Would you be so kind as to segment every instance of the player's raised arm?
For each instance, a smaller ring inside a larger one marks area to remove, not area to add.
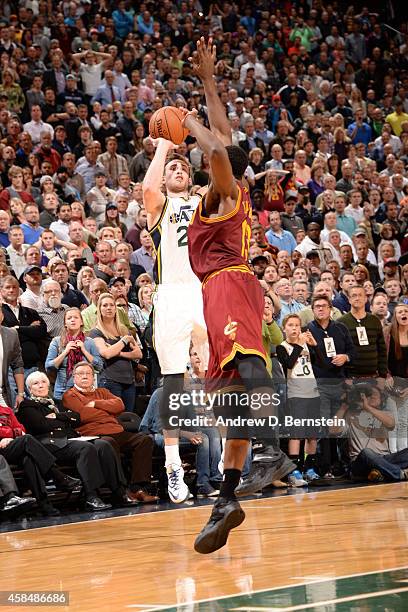
[[[174,149],[175,145],[171,142],[164,139],[160,138],[152,141],[157,146],[155,154],[147,171],[142,184],[143,198],[144,205],[147,213],[148,228],[152,228],[158,220],[163,208],[165,200],[165,196],[162,191],[163,177],[166,159],[170,150]]]
[[[185,126],[196,139],[201,150],[208,155],[210,164],[211,190],[218,195],[223,202],[223,212],[225,213],[234,208],[235,204],[232,199],[236,197],[238,192],[227,151],[223,143],[209,130],[200,123],[193,112],[186,114],[184,121]],[[230,204],[227,200],[231,200]]]
[[[208,112],[208,116],[211,130],[224,145],[227,146],[232,144],[231,126],[228,120],[224,106],[219,98],[214,77],[216,56],[216,48],[211,39],[211,37],[206,44],[204,37],[197,41],[197,49],[190,60],[192,64],[195,74],[199,77],[203,84]]]

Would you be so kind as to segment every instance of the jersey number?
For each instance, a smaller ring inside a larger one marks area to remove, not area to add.
[[[181,234],[180,235],[178,239],[178,247],[185,247],[188,245],[187,236],[187,231],[188,227],[186,226],[179,226],[177,230],[177,234]]]

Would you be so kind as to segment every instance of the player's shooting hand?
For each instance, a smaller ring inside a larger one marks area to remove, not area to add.
[[[216,48],[214,44],[211,37],[206,44],[204,37],[201,37],[197,42],[197,49],[189,59],[195,74],[199,77],[201,81],[212,80],[215,72],[216,52]]]
[[[168,150],[175,149],[179,148],[177,147],[179,146],[175,144],[171,141],[163,138],[157,138],[155,139],[150,137],[151,141],[155,148],[158,148],[159,146],[163,147],[167,147]]]

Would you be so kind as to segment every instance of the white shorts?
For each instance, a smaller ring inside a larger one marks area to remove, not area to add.
[[[153,328],[153,342],[163,375],[184,373],[190,360],[189,354],[191,342],[200,357],[203,369],[207,370],[208,360],[208,343],[206,327],[203,312],[203,302],[201,285],[197,281],[197,284],[189,285],[159,285],[154,297]]]

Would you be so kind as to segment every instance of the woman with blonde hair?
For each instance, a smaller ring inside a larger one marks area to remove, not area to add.
[[[149,322],[150,315],[153,307],[153,285],[145,285],[141,286],[138,292],[138,299],[140,314],[138,318],[138,326],[142,334],[144,332]]]
[[[357,264],[352,268],[352,272],[356,280],[358,286],[363,286],[365,282],[370,280],[370,276],[367,267],[362,264]]]
[[[285,193],[281,181],[285,181],[285,178],[279,180],[279,171],[272,170],[268,170],[265,177],[264,192],[264,204],[263,209],[269,212],[272,211],[284,212],[284,201]]]
[[[362,94],[360,90],[356,87],[352,87],[350,98],[351,107],[353,111],[353,114],[357,109],[362,109],[364,113],[364,118],[366,117],[367,113],[367,108],[366,103],[362,98]]]
[[[21,86],[15,82],[16,74],[12,69],[6,68],[2,73],[2,81],[0,87],[0,95],[6,95],[8,100],[8,110],[13,113],[20,113],[25,105],[25,97]]]
[[[82,292],[90,304],[92,300],[91,299],[89,292],[90,283],[97,278],[95,272],[93,268],[89,266],[85,266],[79,270],[77,277],[77,286],[78,290]]]
[[[95,328],[90,331],[89,336],[94,339],[97,348],[101,356],[106,362],[99,381],[99,386],[106,388],[123,401],[126,411],[133,412],[135,399],[135,379],[133,363],[142,358],[142,351],[133,336],[129,335],[127,329],[120,321],[117,307],[113,296],[108,293],[104,293],[99,296],[97,307],[97,320]]]
[[[71,221],[77,221],[81,223],[81,225],[83,225],[86,217],[84,207],[82,203],[78,201],[74,201],[71,205],[71,209],[72,215]]]
[[[342,161],[347,158],[350,144],[350,141],[344,128],[345,127],[336,127],[334,131],[334,152],[338,157],[340,161]]]
[[[26,219],[24,213],[24,203],[20,198],[16,197],[12,197],[10,200],[10,211],[12,216],[11,218],[10,225],[20,225],[26,222]]]

